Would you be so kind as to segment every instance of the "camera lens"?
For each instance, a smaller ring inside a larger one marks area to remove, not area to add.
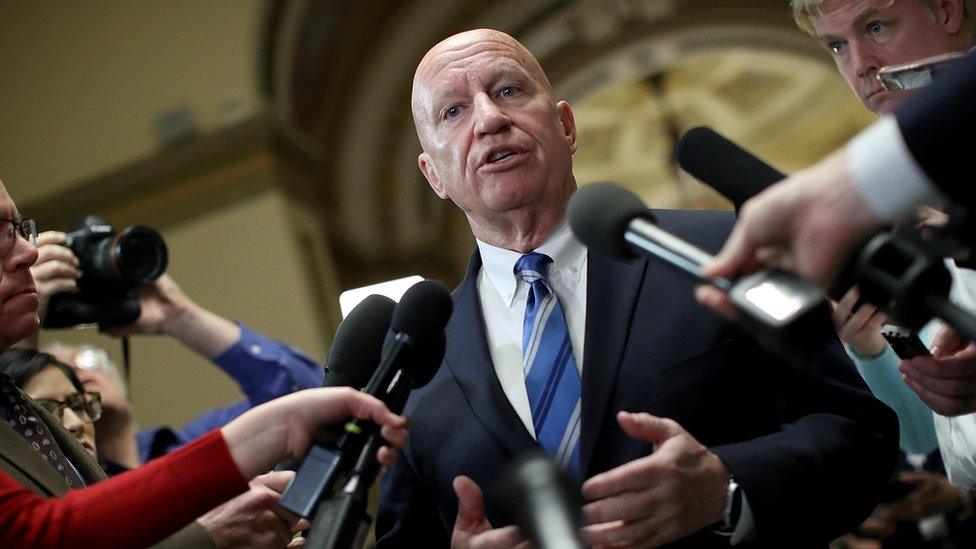
[[[154,281],[165,272],[168,262],[168,251],[160,234],[154,230],[147,227],[135,226],[123,230],[116,239],[113,251],[113,262],[119,274],[126,280],[136,283],[148,283]]]

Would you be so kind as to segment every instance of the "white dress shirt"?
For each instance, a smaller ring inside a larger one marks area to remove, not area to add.
[[[522,253],[493,246],[477,240],[483,263],[478,276],[478,291],[485,323],[487,340],[496,375],[508,399],[530,434],[536,437],[522,367],[522,350],[523,324],[529,285],[516,276],[514,268]],[[574,236],[565,220],[543,244],[534,250],[553,259],[546,278],[558,298],[565,315],[576,364],[582,377],[583,351],[586,308],[586,248]]]

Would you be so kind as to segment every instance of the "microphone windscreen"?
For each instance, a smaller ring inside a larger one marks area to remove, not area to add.
[[[493,500],[496,505],[511,522],[519,526],[523,533],[534,546],[539,547],[567,549],[582,549],[584,545],[577,534],[582,524],[580,498],[570,482],[549,455],[540,450],[531,450],[519,456],[506,468],[496,488]]]
[[[738,211],[742,204],[768,187],[784,179],[785,175],[725,137],[708,127],[700,126],[688,130],[677,142],[675,151],[678,164],[681,168],[731,201]]]
[[[442,334],[453,310],[453,303],[450,292],[444,284],[436,280],[429,279],[419,282],[412,286],[404,293],[394,311],[390,330],[408,335],[414,340],[417,347],[423,347],[434,341],[437,334]]]
[[[327,372],[323,387],[336,387],[347,386],[359,389],[366,385],[379,365],[385,336],[389,329],[396,304],[391,298],[375,294],[367,297],[354,308],[340,325],[328,353],[326,362]]]
[[[629,223],[638,217],[654,221],[653,214],[635,194],[614,183],[602,182],[585,185],[576,191],[569,201],[567,214],[570,226],[576,237],[590,249],[602,254],[621,259],[629,259],[635,255],[624,239]]]

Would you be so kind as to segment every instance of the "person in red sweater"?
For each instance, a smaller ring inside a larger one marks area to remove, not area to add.
[[[0,474],[0,547],[144,547],[159,542],[209,510],[248,489],[248,480],[268,470],[281,459],[302,457],[316,434],[350,416],[378,423],[383,437],[395,448],[406,443],[408,420],[389,411],[381,401],[349,388],[309,389],[262,404],[192,443],[141,468],[86,487],[83,471],[89,464],[67,462],[58,447],[78,443],[57,424],[57,420],[18,390],[7,375],[0,373],[0,411],[4,412],[0,427],[5,437],[25,448],[24,441],[42,440],[46,448],[33,447],[53,467],[45,473],[77,487],[59,498],[45,498],[13,477],[32,480],[31,475],[5,467]],[[0,352],[39,328],[38,296],[28,268],[37,260],[34,222],[21,220],[15,205],[0,181]],[[381,447],[376,456],[383,465],[392,464],[396,454],[391,447]],[[6,446],[0,445],[0,460],[11,464]],[[63,436],[42,429],[60,430]]]

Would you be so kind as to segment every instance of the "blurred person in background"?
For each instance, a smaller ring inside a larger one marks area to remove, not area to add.
[[[27,349],[11,348],[0,354],[0,372],[6,373],[21,390],[52,415],[60,420],[63,425],[94,458],[96,454],[96,444],[94,422],[98,421],[102,411],[100,394],[96,392],[87,392],[72,368],[48,354]]]

